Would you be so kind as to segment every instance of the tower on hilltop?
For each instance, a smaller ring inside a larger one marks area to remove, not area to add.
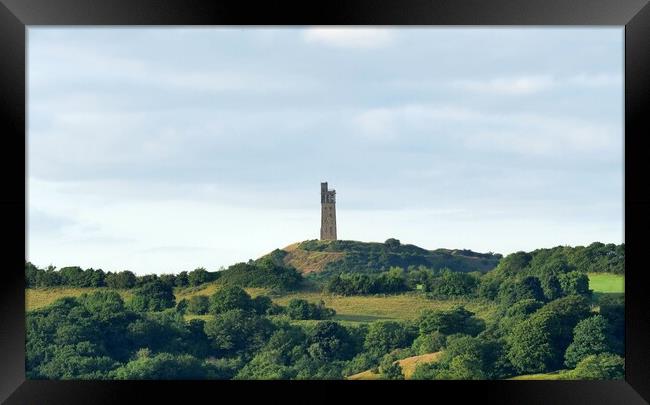
[[[328,190],[328,182],[321,182],[321,219],[320,240],[337,240],[336,217],[335,197],[336,191],[334,190]]]

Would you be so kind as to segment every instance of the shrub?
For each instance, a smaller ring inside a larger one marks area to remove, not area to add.
[[[207,314],[209,310],[209,300],[208,296],[202,295],[196,295],[191,297],[188,301],[187,311],[190,313],[200,315]]]

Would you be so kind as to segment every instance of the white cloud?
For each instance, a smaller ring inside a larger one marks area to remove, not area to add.
[[[623,79],[622,75],[609,74],[605,73],[601,73],[599,74],[581,74],[570,77],[565,81],[569,84],[588,87],[623,86]]]
[[[490,93],[514,95],[531,94],[546,90],[550,88],[554,85],[554,79],[548,76],[519,76],[521,77],[501,78],[496,78],[482,81],[478,80],[460,80],[452,82],[452,86],[466,90],[484,93]]]
[[[573,118],[520,113],[491,114],[480,111],[450,106],[426,105],[413,104],[399,107],[370,109],[358,114],[353,120],[359,134],[364,138],[380,142],[398,141],[403,133],[419,133],[428,138],[432,136],[444,137],[459,141],[467,147],[486,151],[495,150],[510,152],[527,156],[543,156],[569,152],[584,153],[603,152],[609,154],[622,152],[622,128],[610,125],[598,124]]]
[[[394,40],[394,34],[390,29],[382,28],[355,28],[323,27],[316,27],[305,30],[303,34],[303,39],[309,43],[316,43],[339,48],[354,48],[371,49],[383,47],[391,44]]]
[[[536,94],[541,92],[558,88],[565,88],[569,86],[586,87],[592,88],[596,87],[617,86],[622,86],[622,76],[608,73],[588,74],[584,73],[566,77],[556,77],[548,75],[526,76],[502,77],[485,80],[473,80],[465,79],[452,81],[451,86],[457,88],[473,92],[490,94],[511,95],[523,95]]]

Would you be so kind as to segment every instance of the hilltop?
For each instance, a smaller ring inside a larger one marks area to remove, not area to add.
[[[498,263],[502,256],[494,253],[480,253],[469,250],[459,250],[443,249],[429,250],[410,244],[402,244],[396,239],[388,239],[385,243],[344,240],[328,241],[310,240],[292,244],[282,249],[277,249],[259,259],[270,257],[279,264],[293,267],[306,276],[320,278],[344,272],[353,273],[376,273],[385,271],[394,266],[405,268],[412,266],[423,266],[436,269],[447,268],[453,271],[464,272],[470,272],[477,271],[483,273],[493,269]]]

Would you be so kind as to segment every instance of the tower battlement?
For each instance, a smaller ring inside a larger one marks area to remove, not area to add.
[[[337,240],[336,217],[336,209],[335,205],[336,201],[336,191],[328,189],[328,182],[321,182],[321,219],[320,240]]]

